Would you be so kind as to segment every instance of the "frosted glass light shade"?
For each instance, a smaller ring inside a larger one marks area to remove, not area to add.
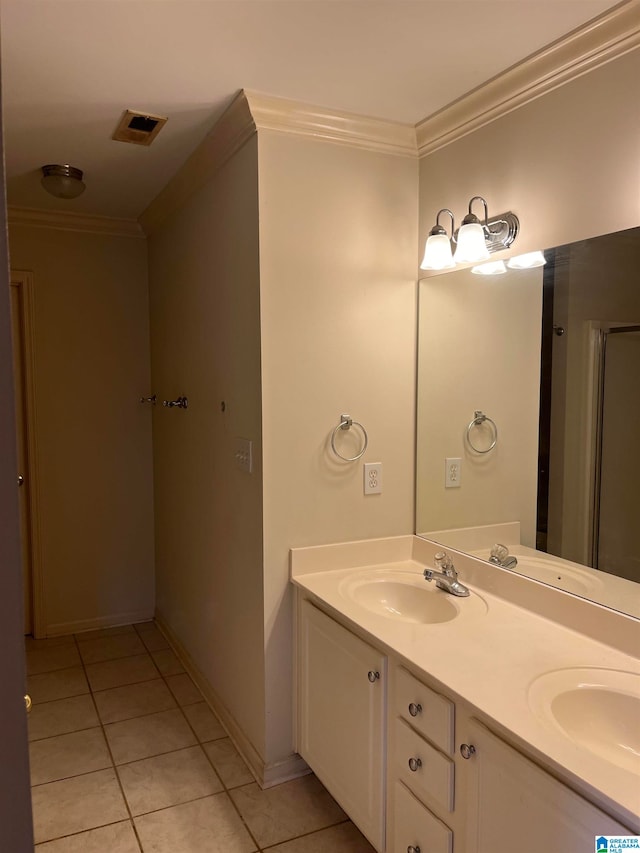
[[[507,262],[507,266],[512,269],[527,269],[539,267],[546,264],[546,260],[542,251],[537,251],[527,253],[511,258]]]
[[[82,170],[69,165],[50,164],[41,167],[42,174],[41,183],[44,189],[53,196],[64,199],[72,199],[77,197],[85,191],[86,187],[82,180],[83,174]]]
[[[457,247],[453,259],[455,263],[467,263],[480,261],[488,259],[491,256],[485,242],[485,237],[483,227],[478,223],[469,223],[461,226],[458,232],[457,241]]]
[[[498,275],[507,273],[507,268],[502,260],[495,261],[486,263],[472,267],[471,271],[473,274],[484,275]]]
[[[426,242],[424,258],[420,266],[421,269],[430,270],[439,270],[453,268],[455,264],[452,256],[450,238],[445,234],[436,234],[428,237]]]

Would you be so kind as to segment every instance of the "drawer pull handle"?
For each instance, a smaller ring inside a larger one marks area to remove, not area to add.
[[[460,753],[464,759],[470,759],[476,752],[475,746],[464,743],[460,746]]]
[[[380,679],[380,673],[377,671],[369,671],[368,674],[368,680],[373,684],[376,680]]]
[[[413,772],[415,772],[422,766],[422,762],[420,758],[411,757],[408,762],[409,769]]]
[[[407,849],[407,853],[421,853],[421,848],[418,846],[409,845]]]
[[[418,714],[422,712],[422,708],[421,704],[417,703],[410,703],[408,707],[409,712],[412,717],[416,717]],[[416,849],[418,848],[413,848]]]

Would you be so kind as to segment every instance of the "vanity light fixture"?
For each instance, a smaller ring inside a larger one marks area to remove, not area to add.
[[[455,228],[453,214],[448,208],[444,208],[438,211],[436,218],[436,223],[429,233],[425,248],[425,253],[420,268],[430,270],[441,270],[455,267],[455,263],[453,259],[451,247],[451,240],[443,226],[439,225],[439,218],[442,213],[447,213],[451,219],[451,228],[452,236]]]
[[[447,207],[440,210],[436,218],[436,224],[431,230],[428,237],[421,269],[438,270],[447,269],[459,263],[475,263],[488,259],[491,253],[509,248],[514,242],[519,231],[519,221],[517,216],[510,211],[497,217],[489,217],[487,203],[483,197],[475,196],[470,199],[467,214],[457,232],[454,227],[454,218],[452,213]],[[457,247],[452,259],[450,255],[450,243],[445,230],[439,223],[439,215],[444,212],[448,213],[452,220],[452,240]],[[480,220],[472,211],[473,204],[478,201],[484,206],[484,221]]]
[[[492,261],[471,267],[471,273],[479,275],[499,275],[507,273],[507,268],[502,260]]]
[[[507,266],[511,269],[529,269],[544,266],[546,262],[543,252],[538,250],[533,252],[527,253],[510,258],[507,262]]]
[[[489,259],[490,253],[485,241],[485,227],[488,231],[488,210],[486,201],[482,197],[476,196],[469,201],[468,213],[464,218],[456,238],[457,246],[454,258],[455,263],[475,262]],[[475,200],[483,201],[484,209],[484,226],[472,211],[472,205]]]
[[[53,196],[64,199],[72,199],[77,197],[83,193],[86,187],[82,179],[83,175],[82,170],[69,165],[49,164],[41,167],[42,174],[41,183],[44,189]]]

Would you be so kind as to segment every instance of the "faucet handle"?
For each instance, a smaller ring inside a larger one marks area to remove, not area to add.
[[[437,552],[434,558],[435,565],[439,568],[444,572],[448,570],[454,569],[453,559],[445,552]]]
[[[509,555],[509,551],[508,547],[503,544],[495,543],[491,550],[490,556],[497,559],[501,562],[505,560]]]

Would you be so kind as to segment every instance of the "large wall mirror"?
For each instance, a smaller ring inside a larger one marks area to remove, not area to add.
[[[505,274],[484,276],[465,268],[419,281],[419,321],[416,533],[445,545],[500,564],[504,567],[640,618],[640,227],[546,250],[546,265],[531,269],[508,269]]]

